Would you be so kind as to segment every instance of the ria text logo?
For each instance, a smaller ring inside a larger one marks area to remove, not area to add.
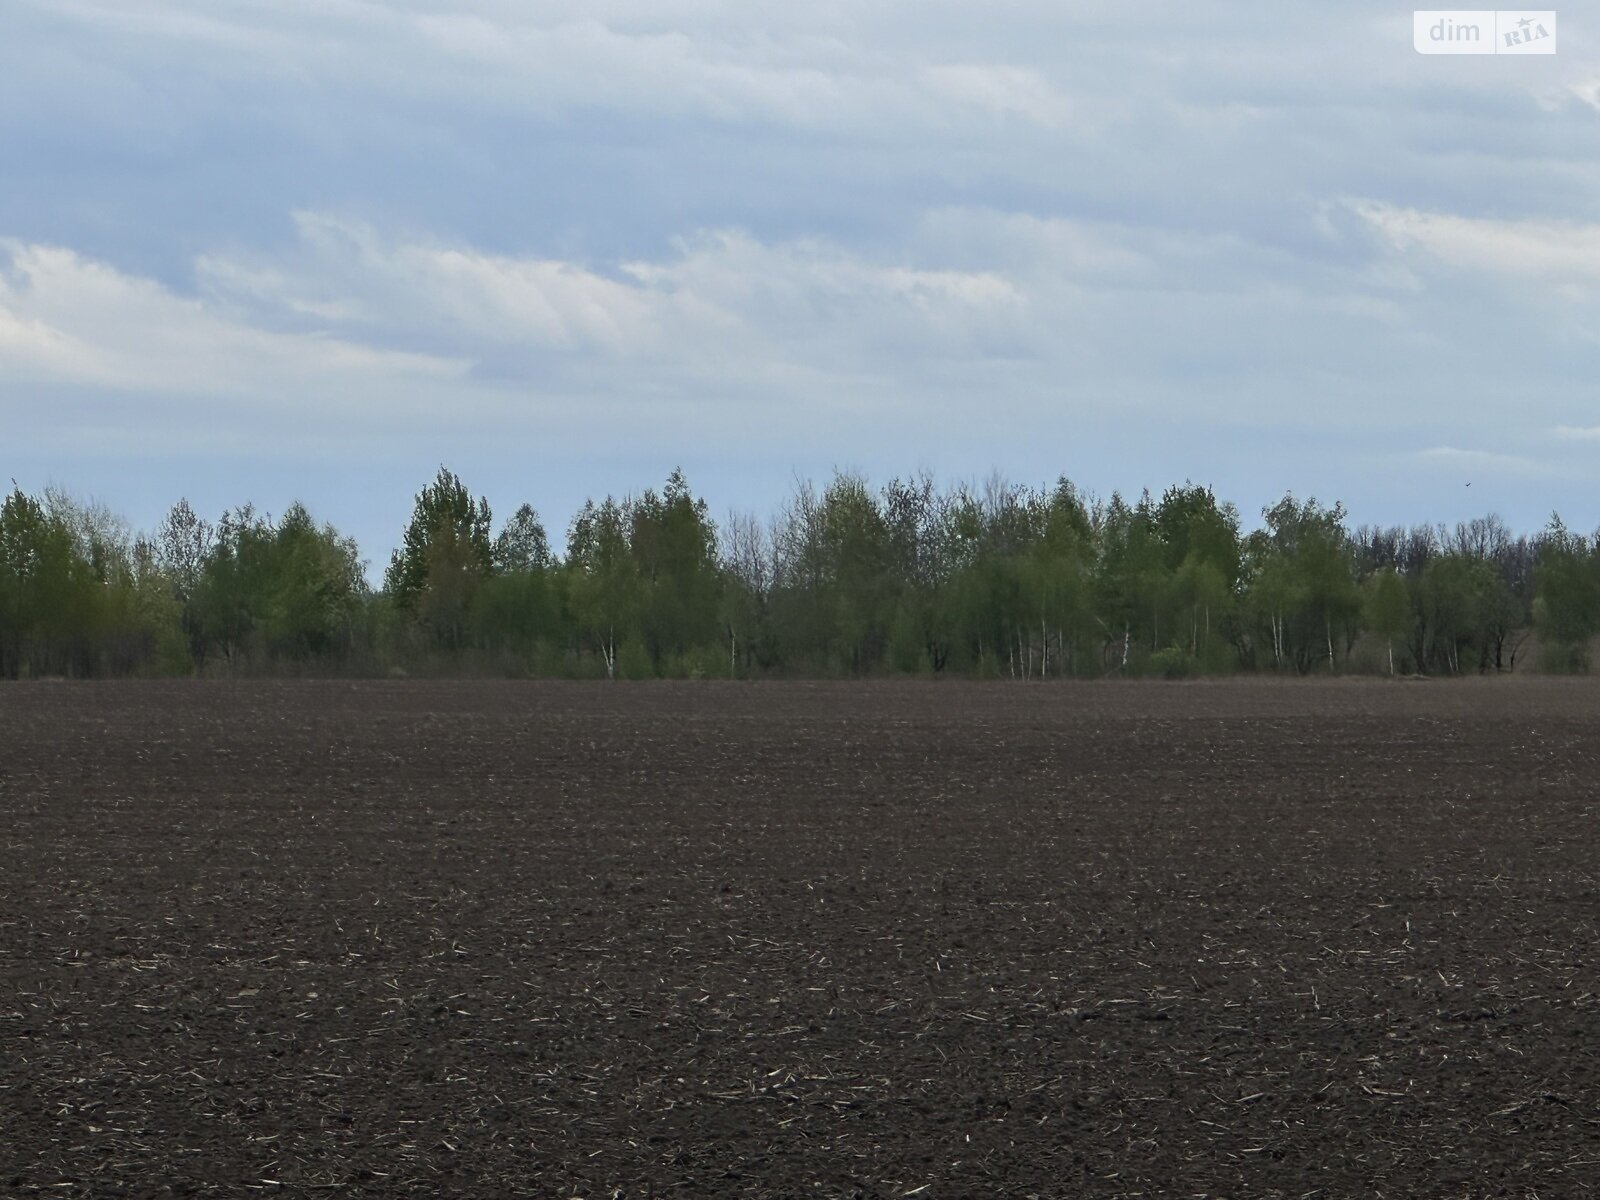
[[[1421,54],[1556,54],[1557,36],[1556,12],[1552,10],[1427,10],[1414,12],[1414,47]]]

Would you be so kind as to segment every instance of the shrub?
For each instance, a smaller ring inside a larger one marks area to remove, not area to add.
[[[1149,673],[1167,679],[1176,679],[1187,678],[1195,673],[1196,663],[1190,654],[1177,646],[1170,646],[1151,655],[1148,661]]]
[[[616,675],[618,679],[633,680],[643,680],[655,678],[656,672],[647,649],[641,642],[631,640],[621,644],[617,652]]]

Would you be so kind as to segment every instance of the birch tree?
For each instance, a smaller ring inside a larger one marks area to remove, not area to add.
[[[568,536],[569,590],[576,620],[581,631],[590,638],[601,656],[608,679],[616,679],[619,646],[623,640],[637,635],[641,586],[629,544],[627,516],[622,505],[610,497],[598,506],[589,500],[574,518]]]

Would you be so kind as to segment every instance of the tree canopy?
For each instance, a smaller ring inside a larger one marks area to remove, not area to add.
[[[717,521],[680,469],[640,493],[585,500],[555,548],[534,506],[524,502],[497,528],[488,501],[445,467],[416,496],[380,588],[370,588],[359,547],[297,503],[276,519],[246,503],[208,520],[181,498],[151,533],[137,536],[109,510],[54,489],[35,497],[16,487],[0,502],[0,676],[307,671],[369,673],[463,671],[600,677],[963,674],[1020,679],[1267,671],[1461,674],[1515,668],[1531,636],[1545,670],[1586,671],[1600,626],[1600,541],[1574,533],[1557,517],[1535,535],[1516,535],[1494,515],[1454,526],[1350,527],[1343,506],[1285,495],[1248,526],[1237,509],[1191,481],[1133,498],[1087,496],[1065,478],[1038,489],[1003,479],[941,487],[926,473],[874,486],[860,474],[840,471],[820,486],[801,480],[770,522],[744,512]]]

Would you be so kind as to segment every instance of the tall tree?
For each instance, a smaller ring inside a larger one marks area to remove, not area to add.
[[[553,565],[553,558],[545,529],[536,512],[530,504],[525,503],[516,510],[494,541],[492,557],[494,571],[506,574],[545,570]]]
[[[1171,575],[1155,518],[1155,508],[1147,491],[1137,505],[1130,506],[1116,492],[1100,513],[1097,525],[1099,553],[1095,576],[1095,597],[1098,619],[1103,631],[1106,662],[1115,669],[1127,669],[1135,641],[1154,651],[1162,648],[1162,611],[1170,597]]]
[[[1364,602],[1366,623],[1374,633],[1385,640],[1390,674],[1395,675],[1394,644],[1397,638],[1404,641],[1409,636],[1417,618],[1404,577],[1392,567],[1386,567],[1370,576],[1366,584]]]
[[[672,472],[661,495],[649,490],[627,506],[629,544],[641,588],[641,631],[652,665],[659,671],[667,658],[681,658],[693,648],[707,646],[720,640],[717,607],[721,581],[717,559],[717,534],[705,501],[695,498],[680,469]]]
[[[861,476],[838,472],[823,495],[820,516],[823,544],[831,589],[834,643],[848,669],[858,674],[874,668],[886,647],[894,595],[888,529],[876,500]]]
[[[384,578],[386,591],[400,612],[409,614],[430,633],[436,644],[458,651],[465,641],[468,609],[479,586],[494,570],[494,548],[490,534],[492,515],[487,498],[474,499],[460,479],[442,466],[435,480],[416,496],[413,513]]]
[[[217,526],[215,542],[193,594],[192,602],[201,640],[222,655],[230,671],[240,670],[261,648],[259,630],[268,612],[273,582],[273,543],[276,535],[269,520],[248,503],[234,510],[224,512]]]
[[[1536,577],[1537,595],[1533,610],[1546,667],[1556,670],[1577,671],[1588,667],[1588,642],[1600,629],[1600,579],[1596,570],[1596,556],[1582,538],[1570,531],[1555,513],[1540,540]]]
[[[770,602],[774,579],[773,551],[770,536],[756,516],[748,513],[734,513],[719,529],[719,552],[725,579],[719,613],[728,639],[730,675],[736,676],[753,662],[772,663],[772,650],[770,646]]]
[[[609,496],[600,506],[588,500],[573,521],[567,537],[569,592],[576,622],[583,634],[592,639],[610,679],[616,678],[619,646],[636,632],[639,622],[640,582],[629,543],[627,514],[622,506]]]
[[[171,508],[155,531],[152,543],[156,563],[164,574],[181,611],[181,619],[192,657],[197,665],[203,667],[209,648],[196,603],[196,597],[206,565],[216,548],[217,529],[210,523],[198,516],[186,498],[182,498]]]
[[[949,573],[944,528],[946,502],[937,492],[933,477],[925,471],[910,479],[893,479],[883,490],[882,509],[887,535],[887,553],[895,600],[887,654],[893,668],[901,671],[944,670],[950,655],[953,631],[940,602],[940,590]]]
[[[305,506],[295,503],[286,512],[273,533],[269,581],[264,614],[269,650],[280,659],[325,661],[348,655],[353,648],[356,622],[367,591],[362,561],[355,541],[341,536],[332,525],[317,526]]]
[[[1290,494],[1263,512],[1265,526],[1246,541],[1245,570],[1248,594],[1258,622],[1267,625],[1276,663],[1291,665],[1302,674],[1324,660],[1331,672],[1337,667],[1335,632],[1348,646],[1358,627],[1362,603],[1355,577],[1356,554],[1344,525],[1343,505],[1326,508],[1313,499],[1301,502]]]

